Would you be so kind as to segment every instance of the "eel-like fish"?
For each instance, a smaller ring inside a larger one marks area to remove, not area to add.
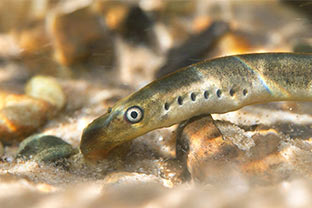
[[[187,67],[152,82],[143,88],[116,103],[110,111],[96,119],[84,129],[80,147],[85,158],[94,159],[105,157],[110,150],[119,145],[152,130],[163,127],[168,127],[172,125],[202,114],[223,113],[236,110],[250,104],[292,100],[293,101],[312,101],[312,54],[282,53],[262,53],[258,54],[249,54],[223,57],[198,63]]]

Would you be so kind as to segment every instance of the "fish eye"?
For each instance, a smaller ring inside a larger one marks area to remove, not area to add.
[[[140,122],[143,118],[143,109],[139,108],[141,107],[135,106],[131,106],[133,107],[130,107],[126,110],[125,115],[126,120],[131,123],[136,123]]]

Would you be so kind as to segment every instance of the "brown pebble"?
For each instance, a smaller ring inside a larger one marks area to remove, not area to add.
[[[26,136],[30,134],[34,131],[39,127],[44,124],[46,120],[50,118],[55,114],[56,110],[54,106],[43,100],[41,100],[24,95],[10,94],[0,92],[0,141],[7,143],[12,143],[23,140]]]
[[[217,127],[215,125],[210,115],[206,117],[199,117],[193,120],[184,127],[181,134],[177,139],[177,158],[182,161],[186,162],[187,168],[191,175],[193,179],[200,180],[200,181],[207,180],[213,180],[217,177],[223,177],[227,172],[228,167],[233,165],[232,162],[234,160],[239,156],[239,149],[233,144],[229,141],[223,139],[222,135]]]
[[[194,118],[178,130],[177,143],[177,158],[185,165],[193,180],[198,181],[212,183],[223,181],[230,178],[237,173],[242,174],[250,178],[256,179],[255,182],[275,181],[277,182],[290,176],[291,171],[282,171],[292,169],[293,173],[297,173],[293,166],[293,162],[287,160],[284,156],[286,149],[280,148],[281,144],[286,141],[284,137],[280,136],[276,130],[268,128],[259,127],[246,132],[242,129],[236,133],[232,129],[240,128],[232,124],[219,121],[213,121],[210,115]],[[247,145],[249,148],[242,148],[241,142],[245,143],[245,139],[249,139],[253,145]],[[247,138],[248,133],[253,135]],[[239,136],[243,139],[238,139]]]
[[[73,11],[59,11],[49,17],[49,30],[53,38],[55,53],[55,57],[58,62],[64,65],[71,65],[88,60],[104,66],[111,66],[114,59],[114,46],[112,38],[109,34],[104,22],[102,21],[100,16],[95,13],[88,7],[84,7]]]

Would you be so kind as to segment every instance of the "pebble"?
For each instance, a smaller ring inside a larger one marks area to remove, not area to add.
[[[35,76],[27,83],[25,89],[26,95],[11,94],[4,92],[0,92],[0,141],[9,144],[20,141],[43,125],[46,121],[50,119],[62,108],[63,108],[66,102],[66,97],[59,83],[53,77],[43,76]]]
[[[62,88],[55,78],[47,76],[42,76],[38,75],[40,76],[36,76],[29,80],[27,84],[26,85],[25,90],[26,94],[32,97],[44,100],[57,107],[57,109],[62,109],[64,106],[66,102],[66,98]]]
[[[114,42],[108,31],[104,21],[102,20],[100,15],[93,12],[91,8],[86,6],[84,7],[69,11],[64,8],[64,10],[59,10],[49,17],[48,22],[49,22],[48,27],[52,37],[53,37],[54,55],[57,61],[63,65],[69,66],[87,61],[89,61],[93,64],[98,64],[102,66],[111,66],[114,62]]]
[[[25,135],[26,136],[30,134],[41,126],[49,119],[55,114],[56,110],[54,106],[43,100],[30,97],[25,95],[21,95],[4,93],[0,92],[0,141],[6,144],[11,144],[23,140]]]
[[[176,152],[178,160],[182,161],[191,175],[192,178],[201,181],[213,181],[217,178],[223,178],[227,171],[228,166],[232,166],[233,160],[239,156],[239,150],[234,144],[227,140],[224,140],[221,133],[215,125],[210,115],[209,117],[199,117],[192,120],[183,128],[178,130],[177,139],[177,147]]]
[[[276,130],[262,126],[252,129],[244,130],[235,125],[228,122],[220,121],[213,121],[210,116],[195,117],[185,125],[180,125],[177,134],[177,147],[176,152],[177,158],[185,168],[185,172],[190,174],[192,179],[195,181],[205,182],[214,184],[217,182],[229,180],[237,174],[252,178],[261,183],[270,181],[277,182],[289,177],[290,174],[299,174],[294,166],[298,166],[298,162],[294,163],[295,159],[289,153],[293,147],[288,143],[286,138],[278,134]]]
[[[32,160],[40,162],[45,162],[47,163],[56,161],[63,158],[66,158],[75,153],[75,149],[69,144],[60,138],[50,135],[35,134],[27,138],[22,142],[20,144],[17,155],[17,158],[21,158],[27,160]]]

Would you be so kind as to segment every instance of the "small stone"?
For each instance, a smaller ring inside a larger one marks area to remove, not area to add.
[[[66,158],[75,153],[75,151],[71,145],[56,136],[48,135],[35,134],[27,138],[20,144],[19,149],[17,154],[17,158],[22,158],[26,160],[34,160],[40,162],[53,162],[63,158]]]
[[[255,128],[250,127],[245,130],[229,122],[219,121],[213,121],[210,116],[200,116],[192,119],[185,124],[179,127],[177,135],[177,148],[176,150],[177,158],[182,164],[186,168],[185,172],[190,174],[192,179],[200,182],[217,183],[227,181],[239,174],[247,177],[258,183],[277,182],[287,178],[291,175],[300,174],[302,170],[297,170],[298,162],[295,163],[297,157],[292,152],[298,148],[293,148],[288,140],[274,129],[263,126],[259,126]]]
[[[60,63],[67,66],[87,61],[87,60],[102,66],[111,66],[114,61],[114,42],[107,29],[105,23],[101,18],[101,16],[93,12],[91,8],[87,7],[83,7],[70,12],[66,9],[57,11],[55,14],[50,16],[48,20],[50,24],[48,25],[50,33],[53,38],[53,43],[55,51],[55,58]]]
[[[61,109],[65,105],[66,99],[65,95],[62,89],[62,88],[55,78],[46,76],[36,76],[29,80],[25,88],[26,94],[35,98],[41,99],[46,101],[57,107],[57,109]]]
[[[0,93],[0,141],[6,143],[11,144],[15,142],[20,141],[26,136],[30,134],[45,123],[49,119],[55,114],[56,110],[54,106],[43,100],[41,100],[24,95],[20,95],[4,93]]]
[[[221,133],[215,125],[210,115],[209,117],[200,117],[192,119],[187,125],[178,130],[177,137],[177,147],[176,152],[178,160],[182,161],[191,175],[193,179],[204,181],[215,181],[216,178],[224,177],[229,172],[225,171],[229,168],[233,166],[233,160],[235,160],[239,157],[240,153],[239,149],[234,144],[227,140],[224,140]]]

